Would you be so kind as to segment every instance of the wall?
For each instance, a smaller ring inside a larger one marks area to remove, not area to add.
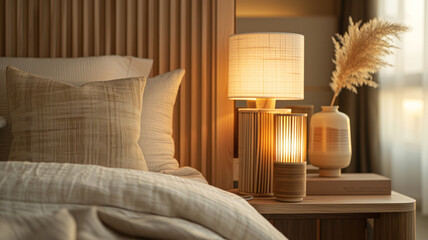
[[[320,111],[320,106],[329,104],[332,97],[332,92],[329,86],[330,77],[334,67],[332,60],[334,52],[331,38],[337,30],[336,18],[337,14],[336,0],[327,0],[323,1],[313,0],[267,0],[263,1],[249,0],[237,0],[236,13],[237,13],[236,28],[236,33],[255,32],[290,32],[303,34],[305,37],[305,99],[302,101],[277,101],[277,107],[284,107],[288,105],[314,105],[314,112]],[[240,101],[236,104],[240,107],[244,106],[246,102]]]

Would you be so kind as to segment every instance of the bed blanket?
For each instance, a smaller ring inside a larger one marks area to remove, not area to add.
[[[248,203],[240,197],[204,183],[166,174],[135,170],[106,168],[92,165],[46,163],[0,162],[0,230],[1,234],[0,238],[25,239],[30,236],[34,239],[92,239],[225,239],[286,239],[283,235],[279,232]]]

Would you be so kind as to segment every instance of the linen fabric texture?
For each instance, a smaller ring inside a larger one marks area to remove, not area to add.
[[[102,57],[70,58],[10,58],[8,57],[0,58],[0,115],[4,116],[9,119],[8,109],[7,105],[5,85],[6,79],[5,70],[8,65],[12,65],[24,71],[54,79],[59,81],[77,86],[84,83],[95,81],[104,81],[117,78],[149,76],[153,61],[149,59],[144,59],[132,57],[110,56],[104,56]],[[179,88],[185,73],[185,69],[179,69],[148,79],[143,98],[143,107],[141,121],[141,130],[139,144],[143,152],[149,171],[165,172],[178,169],[179,165],[174,156],[175,151],[174,146],[174,141],[172,136],[173,130],[173,110]],[[12,138],[9,127],[0,130],[4,134],[0,134],[0,161],[8,159],[9,146]]]
[[[65,239],[74,231],[78,239],[126,239],[133,238],[156,239],[234,239],[277,240],[286,239],[268,220],[261,215],[243,198],[215,187],[188,179],[154,172],[104,167],[92,165],[15,162],[0,162],[0,223],[5,220],[9,224],[18,223],[15,234],[40,232],[39,223],[46,222],[46,218],[37,220],[31,216],[50,216],[65,220],[49,227],[68,230],[65,235],[57,235],[52,232],[43,239]],[[111,233],[117,233],[121,236],[111,236]],[[58,213],[62,209],[67,210],[62,214]],[[75,221],[78,228],[72,228]],[[4,231],[6,237],[9,231]]]
[[[9,149],[11,144],[12,138],[7,100],[6,85],[6,67],[11,65],[20,69],[23,71],[49,78],[58,80],[58,81],[78,86],[84,83],[95,81],[103,81],[122,78],[133,77],[144,77],[148,78],[153,64],[153,60],[133,57],[115,56],[102,56],[98,57],[66,58],[27,58],[5,57],[0,57],[0,116],[4,116],[7,120],[9,124],[4,128],[0,128],[0,161],[5,161],[8,159]]]
[[[139,143],[150,171],[161,172],[177,169],[179,166],[178,162],[174,157],[175,150],[173,136],[173,110],[180,84],[185,73],[184,68],[172,71],[148,79],[143,98],[143,106],[141,124],[141,134]]]
[[[102,165],[108,167],[147,170],[147,166],[138,143],[140,135],[140,126],[143,96],[146,81],[145,77],[83,83],[80,87],[26,73],[13,67],[7,67],[7,91],[13,138],[9,156],[9,161],[51,162]]]

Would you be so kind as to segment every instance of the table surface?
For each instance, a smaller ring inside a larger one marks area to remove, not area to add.
[[[396,192],[392,191],[390,195],[352,195],[330,196],[306,196],[302,202],[294,203],[288,203],[276,201],[274,197],[256,197],[248,202],[261,214],[299,214],[330,213],[334,214],[347,213],[375,213],[408,212],[415,211],[416,205],[416,200]]]

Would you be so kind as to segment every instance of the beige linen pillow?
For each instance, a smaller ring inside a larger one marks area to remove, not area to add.
[[[173,110],[180,84],[185,73],[184,68],[172,71],[148,79],[144,95],[141,125],[141,134],[139,143],[150,171],[160,172],[177,169],[180,166],[174,156],[175,148],[174,150],[173,129]]]
[[[101,81],[132,77],[148,77],[152,68],[153,60],[126,56],[98,56],[96,57],[62,58],[27,58],[5,57],[0,57],[0,115],[6,118],[8,122],[10,121],[6,94],[6,66],[13,66],[23,71],[78,86],[86,82]],[[4,128],[0,128],[0,161],[5,161],[8,159],[9,149],[11,144],[12,138],[11,130],[9,125]]]
[[[9,161],[55,162],[99,165],[103,166],[147,170],[147,166],[138,143],[140,135],[140,128],[143,94],[146,81],[144,77],[85,83],[79,87],[41,77],[24,72],[12,67],[7,67],[6,83],[13,138],[9,156]]]

